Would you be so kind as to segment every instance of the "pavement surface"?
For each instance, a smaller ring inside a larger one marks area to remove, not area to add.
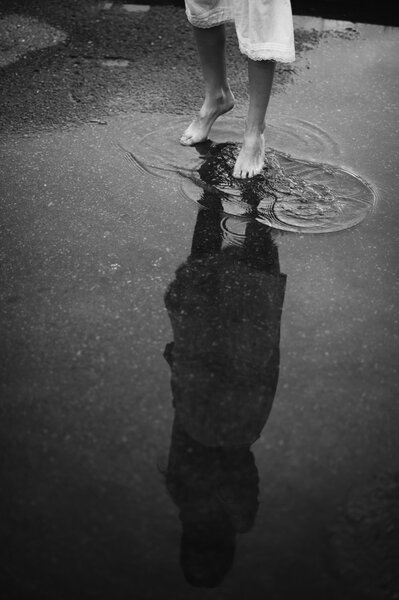
[[[202,96],[195,50],[182,8],[171,5],[138,12],[101,2],[1,2],[1,288],[1,403],[0,570],[2,597],[8,600],[164,599],[257,600],[272,599],[389,600],[399,597],[397,562],[399,543],[398,333],[398,141],[397,136],[399,31],[393,27],[316,18],[295,18],[298,59],[294,65],[279,65],[268,115],[268,146],[280,157],[306,181],[317,172],[316,189],[353,203],[372,197],[358,224],[328,233],[302,233],[283,223],[269,228],[254,210],[237,214],[236,189],[230,186],[231,201],[194,175],[206,171],[200,149],[181,147],[176,140]],[[215,152],[239,141],[246,109],[246,66],[234,43],[234,32],[229,28],[229,68],[238,106],[212,128]],[[253,188],[248,186],[249,202],[254,204]]]
[[[2,81],[0,93],[0,125],[3,131],[27,131],[45,127],[57,127],[94,118],[102,119],[105,115],[133,111],[187,114],[200,105],[202,100],[201,77],[195,47],[183,8],[174,6],[154,7],[148,12],[131,12],[123,9],[123,4],[86,1],[21,2],[13,0],[0,7],[0,62]],[[247,100],[245,63],[237,48],[234,31],[230,25],[228,39],[228,49],[230,80],[235,90],[238,106],[244,107]],[[324,33],[313,29],[297,28],[296,45],[298,55],[318,43]],[[280,65],[276,72],[275,92],[289,79],[296,66]],[[340,34],[350,36],[353,32],[346,30]],[[15,47],[10,51],[10,43]]]

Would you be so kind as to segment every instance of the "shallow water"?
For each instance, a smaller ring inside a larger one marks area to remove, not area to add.
[[[302,177],[326,178],[330,173],[313,165],[330,165],[334,182],[351,198],[367,198],[358,224],[319,236],[269,226],[256,214],[230,214],[238,199],[228,199],[228,210],[199,209],[199,189],[173,169],[157,177],[162,168],[198,169],[199,153],[179,164],[171,148],[173,136],[158,134],[187,121],[170,115],[136,115],[108,120],[107,126],[91,124],[69,131],[3,139],[2,272],[2,403],[1,436],[4,449],[0,522],[6,550],[2,573],[13,598],[96,598],[183,599],[345,598],[391,597],[397,583],[390,564],[397,520],[398,413],[398,144],[396,127],[398,95],[398,30],[360,26],[358,39],[328,39],[312,51],[284,94],[272,98],[269,118],[270,146],[285,168],[307,168]],[[214,143],[238,142],[236,124],[225,119],[212,133]],[[152,150],[139,158],[144,138]]]
[[[202,207],[234,215],[250,216],[263,224],[287,231],[310,233],[326,233],[348,228],[362,221],[375,204],[376,194],[370,185],[354,174],[337,166],[302,159],[270,147],[265,151],[265,164],[261,173],[250,180],[237,180],[231,175],[241,144],[230,140],[239,137],[242,127],[241,119],[229,119],[215,129],[214,135],[226,141],[216,143],[210,139],[188,150],[178,142],[182,119],[177,119],[174,127],[168,125],[166,131],[158,130],[157,136],[165,141],[163,145],[164,162],[152,142],[156,135],[147,135],[137,142],[137,150],[131,151],[123,150],[127,159],[140,170],[159,177],[170,178],[174,176],[181,180],[180,188],[185,196],[198,202]],[[287,129],[280,131],[272,125],[270,139],[279,146],[279,135],[283,137]],[[296,142],[308,143],[307,136],[297,126],[295,136]],[[327,135],[317,134],[316,140],[328,139]]]

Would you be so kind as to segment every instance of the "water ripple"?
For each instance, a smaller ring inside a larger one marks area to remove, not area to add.
[[[186,123],[186,118],[178,118],[165,127],[148,133],[134,143],[131,149],[121,148],[125,158],[134,168],[157,177],[178,179],[182,196],[207,208],[246,219],[251,218],[274,228],[293,232],[312,233],[324,233],[345,229],[360,223],[375,205],[376,195],[371,185],[355,173],[341,167],[294,156],[309,155],[309,151],[319,156],[329,156],[330,160],[339,156],[339,147],[329,134],[316,125],[300,119],[286,118],[282,124],[276,123],[268,126],[267,135],[268,147],[265,154],[265,165],[261,174],[249,180],[237,180],[232,177],[232,171],[242,138],[243,120],[232,117],[219,120],[212,129],[212,139],[192,147],[186,147],[179,144],[179,136]]]

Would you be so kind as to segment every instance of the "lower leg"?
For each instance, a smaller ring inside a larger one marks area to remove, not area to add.
[[[250,99],[243,144],[234,168],[233,176],[237,178],[248,178],[260,173],[263,167],[264,161],[265,139],[264,141],[265,118],[271,92],[275,67],[274,61],[254,61],[248,58],[249,95]]]
[[[206,94],[211,95],[217,93],[222,89],[227,90],[228,86],[227,81],[225,53],[226,38],[225,27],[223,24],[209,28],[203,28],[193,27],[194,35],[196,42],[204,80]]]
[[[215,27],[205,29],[193,27],[205,84],[205,99],[202,107],[197,117],[190,125],[181,138],[181,143],[189,145],[198,143],[206,139],[212,125],[216,118],[233,107],[234,99],[227,81],[225,54],[225,28],[223,24]]]

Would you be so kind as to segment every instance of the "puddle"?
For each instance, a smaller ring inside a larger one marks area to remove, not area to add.
[[[187,181],[182,184],[182,189],[188,198],[196,200],[203,206],[213,209],[219,207],[225,213],[237,215],[251,215],[258,221],[275,228],[287,231],[307,233],[325,233],[346,229],[361,222],[374,206],[375,196],[371,187],[359,177],[340,168],[298,159],[273,150],[267,151],[265,165],[262,174],[248,181],[235,180],[230,176],[240,147],[233,144],[211,146],[197,174],[186,175]]]
[[[177,117],[171,116],[166,124],[162,124],[153,130],[128,142],[124,140],[123,144],[124,148],[132,153],[137,167],[157,176],[175,171],[197,169],[200,163],[198,151],[194,148],[181,145],[178,141],[183,130],[187,127],[188,117]],[[331,160],[337,160],[340,155],[340,149],[338,144],[329,133],[316,124],[303,119],[282,115],[279,119],[274,118],[267,126],[267,145],[271,148],[305,158],[316,155],[329,156]],[[244,119],[239,117],[222,117],[213,126],[211,132],[211,141],[216,144],[229,142],[237,144],[241,143],[244,129]]]
[[[395,534],[399,524],[399,474],[382,471],[370,481],[352,490],[336,521],[331,528],[330,534],[331,542],[331,556],[334,572],[356,590],[358,597],[397,598],[399,593],[399,575],[396,564],[396,558],[398,554],[398,538]]]
[[[185,430],[175,420],[173,428],[168,465],[165,476],[167,488],[171,498],[178,509],[182,532],[180,539],[180,567],[186,581],[194,587],[207,588],[215,588],[221,585],[233,567],[237,544],[237,535],[248,533],[254,525],[258,509],[259,477],[253,454],[249,448],[211,448],[198,443],[186,434]]]
[[[293,78],[292,89],[271,99],[267,166],[272,176],[260,185],[262,195],[273,177],[273,207],[255,196],[257,181],[232,184],[230,163],[242,136],[243,119],[226,117],[212,129],[212,142],[199,149],[181,147],[177,141],[188,117],[137,113],[101,119],[70,129],[2,140],[2,313],[3,374],[1,436],[6,453],[0,503],[0,527],[8,548],[3,570],[14,597],[66,598],[184,600],[262,598],[363,598],[370,592],[385,600],[397,594],[396,564],[388,561],[397,554],[398,392],[398,247],[399,191],[397,117],[399,32],[361,27],[355,40],[328,39],[314,48],[308,76]],[[345,197],[344,226],[364,218],[356,227],[323,235],[289,233],[339,225],[336,208]],[[299,193],[285,204],[290,180]],[[394,475],[375,481],[373,475],[389,470]],[[303,203],[310,214],[298,215]]]
[[[290,148],[294,153],[309,152],[325,154],[339,158],[339,148],[335,141],[319,127],[303,120],[290,119],[284,124],[270,125],[267,129],[269,146],[266,151],[264,168],[261,174],[249,180],[238,180],[232,177],[232,170],[239,151],[242,132],[242,120],[230,118],[217,125],[212,131],[212,139],[189,149],[177,142],[184,123],[180,118],[174,124],[144,135],[137,143],[132,152],[126,151],[125,156],[139,169],[157,177],[179,177],[182,195],[209,209],[221,211],[227,214],[249,216],[266,225],[287,231],[306,233],[326,233],[346,229],[360,223],[374,207],[377,196],[370,184],[354,173],[335,165],[315,162],[282,152],[279,148]]]
[[[171,367],[176,411],[187,432],[196,440],[209,446],[250,445],[258,438],[269,412],[277,382],[278,366],[279,327],[285,286],[285,276],[280,275],[277,247],[273,240],[271,232],[255,221],[245,222],[230,218],[237,228],[241,228],[240,243],[235,236],[233,243],[228,243],[230,235],[221,216],[212,211],[200,209],[194,231],[191,253],[187,260],[177,271],[175,280],[168,288],[165,301],[174,334],[174,343],[169,347],[168,354]],[[246,398],[245,405],[239,401],[242,397]]]
[[[196,587],[218,587],[232,567],[237,534],[248,533],[254,524],[258,508],[259,476],[251,446],[260,436],[270,413],[278,381],[280,325],[285,289],[286,276],[280,272],[278,250],[271,232],[255,221],[223,216],[211,210],[199,210],[195,224],[190,256],[178,269],[175,278],[166,291],[165,303],[173,330],[173,341],[167,344],[164,355],[171,369],[171,384],[175,414],[165,478],[168,491],[179,510],[182,532],[180,546],[180,566],[187,581]]]

